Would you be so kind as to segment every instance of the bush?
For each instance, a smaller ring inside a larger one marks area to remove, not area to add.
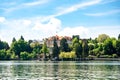
[[[118,58],[118,55],[116,54],[112,54],[113,59],[114,58]]]
[[[59,58],[62,59],[66,59],[71,58],[69,59],[73,58],[76,58],[76,56],[75,52],[62,52],[59,54]]]
[[[32,57],[30,57],[30,53],[26,52],[21,52],[20,55],[20,59],[24,60],[28,60]]]

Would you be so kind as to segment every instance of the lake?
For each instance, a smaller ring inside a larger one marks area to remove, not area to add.
[[[60,80],[64,79],[71,80],[78,80],[76,79],[83,80],[120,80],[120,61],[61,61],[57,62],[47,61],[0,61],[0,80],[45,80]]]

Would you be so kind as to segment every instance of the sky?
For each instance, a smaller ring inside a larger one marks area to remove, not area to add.
[[[45,38],[56,35],[63,36],[69,36],[76,35],[80,35],[80,38],[94,38],[98,37],[99,34],[106,34],[110,36],[111,37],[115,37],[117,38],[120,33],[120,0],[0,0],[0,39],[9,43],[11,43],[11,42],[14,36],[17,39],[19,39],[21,35],[26,39],[24,40],[31,40],[29,39],[35,40],[33,39],[39,40],[43,40],[41,39]]]

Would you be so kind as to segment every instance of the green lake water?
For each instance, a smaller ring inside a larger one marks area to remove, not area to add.
[[[120,80],[120,61],[62,61],[58,62],[46,61],[0,61],[0,80]]]

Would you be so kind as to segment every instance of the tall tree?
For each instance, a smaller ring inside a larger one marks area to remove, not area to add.
[[[53,48],[52,52],[53,54],[53,58],[59,58],[59,52],[60,54],[59,48],[57,44],[56,39],[54,37]]]
[[[20,40],[24,40],[24,37],[22,36],[21,35]]]
[[[78,38],[76,36],[72,41],[73,50],[74,50],[77,57],[77,58],[81,58],[79,57],[82,56],[82,44],[80,43]]]
[[[117,40],[116,43],[116,51],[118,56],[120,56],[120,40]]]
[[[83,39],[82,42],[82,50],[83,48],[82,53],[82,57],[84,58],[88,56],[89,49],[87,40],[85,39]]]
[[[68,52],[69,51],[69,47],[66,39],[64,38],[62,38],[60,42],[60,47],[61,51],[66,52]]]
[[[16,41],[15,37],[13,37],[12,42],[15,42]]]
[[[120,33],[118,36],[118,39],[120,39]]]
[[[106,41],[105,39],[104,46],[104,53],[110,55],[114,53],[114,48],[112,42],[112,40],[111,39],[107,39]]]
[[[47,56],[46,53],[48,53],[47,44],[46,46],[46,41],[45,41],[42,47],[42,51],[44,54],[44,58],[45,60]]]

